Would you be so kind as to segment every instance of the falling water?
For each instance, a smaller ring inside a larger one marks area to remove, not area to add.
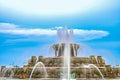
[[[60,48],[62,45],[60,42],[58,46],[57,57],[58,55],[58,54],[60,50]]]
[[[5,76],[6,72],[10,70],[11,73],[10,76],[11,79],[14,75],[14,73],[12,69],[13,68],[4,68],[2,72],[3,74],[2,79],[0,80],[4,80],[5,78]]]
[[[97,69],[97,70],[100,74],[103,80],[105,80],[104,76],[103,75],[97,66],[93,64],[87,64],[89,65],[85,65],[82,67],[88,68],[93,67]]]
[[[39,64],[42,65],[43,68],[45,73],[45,78],[48,76],[45,66],[42,62],[39,62],[34,65],[36,66],[34,66],[29,78],[29,80],[31,80],[33,73],[36,68]]]
[[[105,80],[103,75],[97,66],[93,64],[88,64],[88,66],[92,66],[96,68],[100,74],[103,80]]]

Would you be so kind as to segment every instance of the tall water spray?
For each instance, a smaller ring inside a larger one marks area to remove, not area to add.
[[[66,26],[64,30],[59,30],[57,31],[58,35],[58,43],[60,47],[61,43],[64,43],[65,44],[64,48],[63,57],[63,65],[64,63],[63,67],[63,71],[64,77],[63,75],[64,80],[67,80],[65,79],[69,80],[70,78],[70,68],[71,56],[70,52],[71,54],[70,50],[71,51],[70,49],[70,45],[73,41],[73,30],[68,31],[67,27]]]

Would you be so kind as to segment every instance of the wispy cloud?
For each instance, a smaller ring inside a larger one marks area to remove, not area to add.
[[[9,23],[0,23],[0,33],[10,34],[19,35],[37,35],[35,36],[40,35],[49,35],[47,36],[51,35],[55,35],[56,34],[56,30],[46,29],[33,29],[21,28],[17,25]]]
[[[80,41],[81,40],[90,40],[104,37],[110,34],[109,33],[109,32],[101,30],[86,30],[78,29],[74,29],[75,36],[76,34]]]
[[[43,35],[50,36],[55,36],[57,32],[57,30],[55,29],[42,29],[38,28],[34,29],[35,28],[31,29],[33,28],[30,29],[26,28],[20,28],[20,26],[18,25],[13,24],[9,23],[0,23],[0,33],[8,34],[17,35],[21,35],[30,36],[28,35],[39,36]],[[81,39],[85,40],[89,40],[93,39],[100,38],[107,36],[109,33],[107,31],[99,30],[89,30],[77,29],[73,29],[75,35],[80,36]],[[61,26],[60,29],[62,28]],[[59,30],[59,27],[58,28]]]

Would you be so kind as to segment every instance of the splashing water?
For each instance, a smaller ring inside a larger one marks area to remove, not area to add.
[[[14,72],[13,72],[12,68],[4,68],[2,72],[3,74],[2,78],[0,79],[3,80],[5,79],[5,76],[6,72],[10,70],[11,73],[9,77],[12,78],[14,76]]]
[[[96,68],[99,73],[101,76],[103,80],[105,80],[104,76],[103,75],[97,66],[93,64],[89,64],[87,65],[83,65],[83,67],[88,68],[92,67]]]
[[[33,69],[30,75],[29,80],[31,80],[33,73],[34,72],[36,68],[39,64],[42,65],[43,68],[45,73],[45,78],[48,76],[45,66],[42,62],[37,62],[33,68]]]

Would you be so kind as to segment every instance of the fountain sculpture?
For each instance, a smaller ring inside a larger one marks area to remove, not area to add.
[[[100,56],[94,57],[96,56],[92,55],[89,57],[82,57],[78,56],[79,52],[77,51],[81,48],[81,44],[74,43],[73,38],[73,30],[68,30],[66,26],[64,30],[57,30],[58,41],[56,44],[52,44],[51,47],[54,51],[55,55],[54,57],[48,57],[38,56],[38,59],[36,56],[32,56],[30,60],[28,62],[28,64],[27,64],[22,67],[18,67],[18,66],[11,68],[11,71],[13,71],[14,75],[11,76],[14,78],[24,79],[29,78],[29,80],[31,80],[34,78],[53,80],[53,79],[58,80],[78,80],[85,79],[96,78],[100,78],[104,80],[106,79],[104,78],[113,78],[120,77],[120,68],[116,67],[111,67],[110,65],[106,65],[105,60]],[[3,74],[7,72],[3,71],[4,70],[6,70],[6,68],[5,66],[1,66],[1,74],[5,77],[7,77],[8,76]]]

